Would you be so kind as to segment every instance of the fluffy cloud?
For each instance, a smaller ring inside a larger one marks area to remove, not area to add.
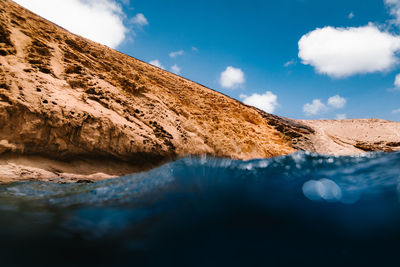
[[[397,74],[395,78],[394,84],[396,89],[400,89],[400,74]]]
[[[172,72],[178,75],[181,74],[181,68],[176,64],[172,66],[171,69]]]
[[[147,18],[143,15],[145,14],[140,13],[139,12],[136,16],[131,19],[131,22],[138,26],[138,27],[142,27],[147,25],[149,24]]]
[[[394,66],[398,61],[396,54],[400,49],[400,37],[392,35],[389,33],[380,31],[375,25],[371,24],[363,27],[337,28],[329,27],[319,28],[303,36],[298,43],[299,49],[299,58],[301,58],[303,64],[310,65],[314,67],[318,73],[325,74],[337,78],[349,76],[357,74],[379,72],[388,70]]]
[[[154,60],[153,60],[148,63],[159,68],[164,69],[165,69],[165,68],[158,59]]]
[[[77,34],[97,42],[108,46],[114,48],[123,42],[126,36],[127,29],[122,22],[125,16],[120,5],[114,0],[14,0],[19,4],[25,7],[43,17],[59,25],[73,33]]]
[[[224,88],[234,88],[244,83],[245,81],[245,76],[242,70],[238,68],[235,68],[231,66],[228,66],[225,71],[222,72],[220,76],[220,85]]]
[[[241,95],[240,97],[243,101],[245,104],[253,106],[262,110],[268,113],[273,113],[278,105],[277,99],[277,95],[276,95],[269,91],[265,92],[267,93],[261,95],[256,93],[250,96],[245,95]]]
[[[172,58],[176,58],[174,57],[180,56],[184,54],[184,50],[181,50],[177,51],[169,53],[169,56]]]
[[[394,23],[400,25],[400,0],[384,0],[385,4],[390,8],[390,13],[393,17],[394,15]]]
[[[308,103],[303,106],[303,112],[308,116],[316,115],[327,110],[327,106],[319,99],[315,99],[311,102],[313,103]]]
[[[400,113],[400,108],[398,109],[396,109],[392,111],[393,114],[397,114]]]
[[[330,97],[328,100],[328,105],[329,105],[334,108],[339,109],[343,108],[345,105],[347,101],[346,99],[338,95],[337,95]]]
[[[338,95],[336,95],[329,98],[326,104],[319,99],[315,99],[311,102],[313,103],[308,103],[303,106],[303,112],[304,112],[306,116],[310,116],[317,115],[321,114],[333,109],[343,109],[347,101],[346,99]],[[338,116],[342,118],[344,114],[337,114],[337,118]]]

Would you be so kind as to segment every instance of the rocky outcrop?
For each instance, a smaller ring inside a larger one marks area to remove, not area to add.
[[[287,119],[265,113],[203,86],[81,37],[74,35],[26,10],[11,1],[0,0],[0,181],[7,182],[32,179],[60,182],[88,181],[113,177],[151,168],[161,163],[187,155],[206,155],[239,159],[265,158],[292,153],[299,149],[317,152],[326,152],[321,136],[328,136],[317,123]],[[351,144],[355,152],[376,149],[395,148],[400,141],[396,135],[389,143],[374,145],[362,138]],[[339,135],[328,135],[329,142],[344,141]],[[341,152],[337,149],[328,152]]]

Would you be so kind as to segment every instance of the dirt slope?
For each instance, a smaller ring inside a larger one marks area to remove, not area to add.
[[[45,20],[10,1],[0,0],[0,181],[7,182],[31,179],[61,182],[68,182],[103,179],[147,169],[166,161],[189,155],[206,155],[244,159],[262,158],[288,154],[300,149],[316,152],[325,152],[325,145],[319,141],[324,134],[317,123],[290,120],[267,114],[205,87],[73,34]]]
[[[266,122],[258,111],[202,86],[83,38],[76,36],[33,14],[11,1],[0,0],[0,150],[5,160],[16,157],[39,157],[66,162],[89,160],[93,162],[125,162],[133,169],[153,166],[167,160],[186,155],[200,154],[245,159],[276,156],[293,152],[290,140]],[[51,171],[44,176],[63,176],[64,168],[58,171]],[[110,175],[126,174],[125,169],[111,171]],[[26,177],[39,176],[28,172]]]
[[[348,155],[357,154],[374,151],[383,151],[387,152],[400,151],[400,123],[376,119],[348,119],[346,120],[335,120],[303,121],[301,122],[315,130],[315,134],[309,137],[314,147],[314,151],[321,154],[342,155]]]

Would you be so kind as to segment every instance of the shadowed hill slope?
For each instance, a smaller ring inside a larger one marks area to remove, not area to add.
[[[265,113],[198,84],[86,39],[72,34],[10,1],[0,0],[0,180],[4,182],[31,179],[67,182],[102,179],[147,169],[169,160],[188,155],[207,155],[240,159],[264,158],[288,154],[300,149],[318,152],[324,147],[316,133],[323,135],[314,124],[282,118]]]

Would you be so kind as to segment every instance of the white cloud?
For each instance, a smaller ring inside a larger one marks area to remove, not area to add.
[[[353,19],[355,16],[356,15],[352,12],[350,12],[348,16],[349,19]]]
[[[337,114],[335,117],[336,120],[342,120],[347,119],[347,115],[345,114]]]
[[[153,60],[148,63],[159,68],[164,69],[165,69],[165,68],[158,59],[154,60]]]
[[[142,27],[147,25],[149,24],[147,18],[143,15],[145,14],[140,13],[139,12],[136,16],[131,19],[131,22],[138,26],[138,27]]]
[[[198,52],[199,51],[198,48],[193,46],[192,49],[193,52]]]
[[[396,54],[400,49],[400,37],[392,35],[390,33],[380,31],[373,23],[363,27],[337,28],[330,27],[319,28],[303,36],[298,43],[299,49],[299,58],[301,58],[303,64],[310,65],[314,67],[318,73],[325,74],[337,78],[345,77],[357,74],[379,72],[385,71],[390,69],[398,63]]]
[[[400,25],[400,0],[384,0],[385,4],[390,8],[390,14],[395,17],[393,22],[398,25]]]
[[[115,48],[125,40],[127,29],[123,24],[123,20],[125,16],[120,5],[114,0],[14,0],[19,4],[47,19],[74,33],[110,47]]]
[[[400,74],[397,74],[395,78],[394,84],[396,88],[396,89],[400,89]]]
[[[169,53],[169,56],[172,58],[174,58],[178,56],[182,56],[184,54],[184,50],[181,50],[177,51]]]
[[[296,64],[296,61],[293,59],[289,61],[284,64],[284,67],[288,67]]]
[[[347,101],[346,99],[338,95],[337,95],[330,97],[328,100],[328,105],[329,105],[334,108],[339,109],[343,108],[345,105]]]
[[[251,95],[252,96],[242,95],[240,96],[245,104],[253,106],[262,110],[268,113],[273,113],[278,105],[277,99],[277,95],[276,95],[269,91],[265,92],[267,93],[261,95],[256,93]]]
[[[336,95],[329,98],[328,99],[327,104],[326,104],[319,99],[315,99],[311,102],[313,103],[308,103],[303,106],[303,111],[307,117],[308,116],[319,115],[328,111],[330,111],[336,109],[342,109],[346,105],[347,101],[346,99],[338,95]],[[342,117],[347,114],[337,114],[338,119],[339,118],[343,118]]]
[[[311,102],[313,103],[308,103],[303,106],[303,112],[308,116],[316,115],[327,110],[327,108],[325,104],[319,99],[315,99]]]
[[[400,108],[398,109],[396,109],[391,112],[394,114],[400,113]]]
[[[238,68],[235,68],[231,66],[228,66],[225,71],[221,73],[220,78],[220,85],[224,88],[234,88],[244,83],[245,81],[245,76],[242,70]]]
[[[171,69],[172,72],[178,75],[181,74],[181,68],[176,64],[172,66]]]

